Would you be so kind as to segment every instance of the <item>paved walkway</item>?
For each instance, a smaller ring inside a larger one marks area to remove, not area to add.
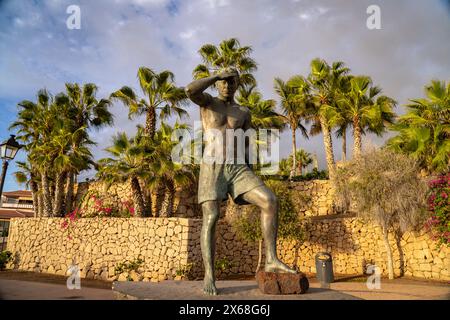
[[[81,290],[69,290],[65,285],[39,282],[0,279],[0,300],[68,300],[66,299],[75,300],[109,300],[116,299],[111,289],[104,289],[83,287],[83,279],[81,282]]]
[[[399,280],[381,282],[381,289],[369,290],[364,282],[338,282],[330,284],[330,289],[321,289],[319,283],[315,282],[310,283],[310,288],[306,294],[300,295],[264,295],[260,293],[255,282],[250,280],[242,281],[217,281],[217,287],[220,295],[212,297],[207,297],[202,294],[202,281],[166,281],[159,283],[153,283],[113,282],[113,289],[116,294],[118,299],[148,299],[155,300],[159,299],[163,300],[167,299],[182,300],[190,299],[197,300],[213,299],[248,300],[358,300],[362,299],[377,300],[389,300],[393,299],[406,300],[450,300],[450,285],[434,283],[424,283],[413,281],[405,281]]]
[[[366,300],[450,300],[450,285],[433,284],[429,283],[422,284],[411,282],[413,283],[404,283],[400,280],[395,280],[392,282],[381,282],[381,288],[370,290],[367,288],[366,283],[354,282],[339,282],[330,284],[330,289],[334,290]]]
[[[81,290],[69,290],[61,279],[57,278],[53,279],[54,283],[49,283],[50,279],[44,277],[39,281],[36,276],[31,280],[17,279],[20,275],[15,279],[0,277],[0,300],[13,300],[17,299],[30,300],[42,299],[49,300],[57,300],[61,299],[80,300],[143,299],[168,300],[166,299],[182,300],[191,299],[195,300],[216,299],[245,300],[338,300],[357,300],[361,299],[378,300],[388,300],[392,299],[407,300],[450,300],[450,284],[402,279],[390,280],[382,280],[380,289],[369,290],[364,282],[353,282],[349,281],[332,283],[329,289],[322,289],[314,279],[310,282],[310,288],[306,294],[282,296],[261,294],[258,289],[254,280],[242,280],[216,281],[220,296],[208,297],[202,294],[202,281],[166,281],[158,283],[146,282],[116,282],[112,283],[113,291],[109,287],[111,283],[104,282],[98,283],[86,280],[83,286],[84,279],[81,280]]]

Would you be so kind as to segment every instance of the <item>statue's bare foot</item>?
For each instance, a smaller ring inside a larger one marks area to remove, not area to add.
[[[279,260],[277,259],[271,262],[266,262],[265,267],[265,272],[284,273],[293,273],[293,274],[297,273],[297,271],[290,268],[282,262]]]
[[[214,280],[209,277],[206,276],[205,275],[203,292],[208,295],[217,295],[217,288],[216,288]]]

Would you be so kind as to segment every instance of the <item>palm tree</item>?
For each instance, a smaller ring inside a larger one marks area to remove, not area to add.
[[[177,186],[185,186],[191,183],[195,180],[194,170],[192,165],[185,165],[181,163],[174,162],[171,156],[171,153],[174,147],[178,142],[172,140],[172,133],[176,130],[188,129],[187,125],[177,123],[172,127],[162,121],[160,129],[156,133],[153,143],[154,160],[149,162],[151,170],[154,173],[150,179],[152,186],[156,186],[158,189],[155,217],[157,215],[169,217],[173,215],[175,195]],[[161,190],[160,186],[165,186],[165,190]]]
[[[276,105],[276,101],[272,99],[264,100],[261,93],[257,90],[255,85],[248,87],[240,87],[238,95],[235,100],[241,105],[249,108],[251,115],[251,124],[254,129],[280,129],[284,128],[284,121],[283,116],[279,114],[275,111]]]
[[[64,216],[64,204],[66,181],[69,174],[77,170],[88,168],[88,164],[92,159],[92,155],[88,147],[94,143],[85,137],[85,128],[82,127],[73,132],[66,126],[66,122],[61,121],[56,123],[51,140],[44,146],[46,153],[53,156],[54,185],[55,189],[53,200],[53,216]],[[66,210],[70,212],[71,209],[66,206]],[[69,193],[66,198],[71,198]]]
[[[353,77],[350,75],[342,78],[341,80],[338,97],[338,100],[336,101],[335,108],[328,108],[328,122],[331,128],[336,127],[335,136],[342,139],[342,151],[341,160],[346,162],[347,158],[347,132],[352,123],[352,119],[349,117],[348,108],[348,104],[343,102],[345,102],[350,90],[350,79]],[[320,126],[314,129],[317,132],[321,132]]]
[[[37,103],[27,100],[25,100],[18,103],[18,109],[19,109],[16,121],[9,127],[10,130],[17,129],[17,139],[24,143],[24,149],[29,153],[35,146],[39,145],[42,138],[43,131],[40,130],[41,124],[40,120],[45,110],[49,107],[50,95],[47,91],[42,89],[37,92]],[[27,163],[17,163],[20,170],[15,174],[18,181],[21,182],[29,181],[34,202],[35,213],[39,216],[43,216],[43,193],[39,191],[39,186],[41,183],[41,175],[37,168],[37,167],[28,154]]]
[[[397,123],[392,126],[392,130],[398,132],[398,135],[387,141],[387,146],[397,151],[411,155],[420,162],[421,166],[428,171],[440,173],[447,172],[450,166],[450,84],[444,81],[432,80],[430,84],[425,87],[426,98],[418,99],[411,99],[411,103],[406,105],[407,113],[399,117]]]
[[[120,183],[128,182],[130,183],[134,206],[137,217],[142,217],[148,214],[145,211],[144,201],[139,179],[147,180],[150,174],[146,163],[146,154],[144,146],[138,134],[130,139],[125,133],[119,133],[112,138],[112,146],[105,149],[113,157],[99,160],[100,169],[97,175],[110,186],[113,183],[122,182]]]
[[[32,194],[34,214],[34,217],[40,217],[41,213],[39,209],[39,193],[38,195],[39,190],[38,188],[39,182],[36,178],[34,173],[28,160],[26,162],[16,161],[16,165],[19,169],[19,171],[14,172],[15,180],[20,184],[25,184],[26,188],[30,188]]]
[[[310,70],[308,80],[312,87],[312,92],[315,109],[310,115],[310,119],[314,121],[310,132],[314,135],[322,132],[324,142],[327,165],[330,178],[333,178],[335,173],[335,161],[331,133],[332,127],[329,120],[332,114],[336,114],[336,104],[345,80],[346,81],[349,70],[342,61],[333,62],[332,66],[328,65],[326,61],[316,58],[311,61]]]
[[[338,126],[338,128],[335,133],[336,137],[342,139],[342,154],[341,159],[342,161],[346,161],[347,159],[347,132],[350,122],[345,121]]]
[[[240,77],[240,87],[255,85],[256,81],[252,74],[257,68],[256,62],[250,57],[252,50],[251,46],[241,46],[237,38],[230,38],[221,42],[218,47],[212,44],[205,44],[198,51],[203,61],[203,64],[199,64],[193,71],[194,78],[198,79],[210,76],[212,72],[218,72],[223,69],[229,67],[234,67],[239,71]]]
[[[163,71],[159,74],[148,68],[141,66],[138,70],[138,76],[140,87],[145,98],[139,98],[131,87],[125,86],[111,94],[111,98],[120,101],[129,108],[129,115],[130,119],[136,116],[146,114],[145,133],[148,137],[153,138],[156,131],[157,110],[161,111],[159,115],[161,119],[165,119],[171,115],[176,114],[180,117],[188,114],[181,106],[188,101],[183,88],[176,87],[174,81],[174,74],[168,70]]]
[[[393,123],[394,115],[392,110],[396,103],[393,99],[385,96],[378,96],[381,92],[381,88],[372,85],[372,81],[370,77],[366,76],[356,76],[350,78],[350,91],[340,100],[345,107],[341,113],[344,119],[351,119],[353,130],[354,147],[353,154],[356,158],[360,156],[362,148],[361,137],[367,130],[376,133],[380,135],[384,130],[386,123]]]
[[[306,152],[304,149],[301,149],[297,150],[296,155],[297,170],[299,173],[299,175],[302,175],[302,169],[313,163],[313,159],[310,153]],[[291,172],[292,164],[293,157],[291,156],[286,159],[282,159],[280,162],[280,172],[283,176]]]
[[[72,142],[69,154],[73,159],[69,161],[70,165],[67,171],[67,192],[65,202],[65,211],[70,212],[72,208],[75,177],[83,170],[89,169],[91,165],[98,169],[97,165],[93,160],[91,156],[84,157],[80,157],[80,150],[85,153],[86,144],[93,144],[89,139],[88,130],[92,128],[96,129],[100,129],[105,126],[113,124],[113,116],[110,111],[111,103],[108,99],[96,99],[98,88],[94,83],[86,83],[81,87],[76,83],[66,83],[65,87],[66,91],[57,96],[61,104],[66,104],[68,108],[65,113],[67,117],[66,125],[74,132],[81,129]]]
[[[260,164],[264,165],[259,157],[260,156],[259,149],[261,145],[266,143],[260,139],[260,134],[259,129],[267,129],[274,130],[272,129],[284,130],[285,125],[283,116],[276,112],[276,101],[272,99],[264,100],[261,93],[256,89],[256,85],[244,87],[240,86],[238,95],[236,99],[239,104],[248,108],[251,115],[251,127],[256,130],[256,135],[257,161],[257,165],[253,166],[254,170],[258,170],[261,168]]]
[[[131,87],[125,86],[111,94],[111,98],[120,101],[129,108],[129,118],[145,114],[146,118],[144,133],[147,137],[153,139],[155,135],[158,115],[156,111],[159,111],[159,117],[163,120],[175,114],[180,118],[188,114],[182,107],[187,102],[187,98],[184,89],[176,86],[174,82],[174,75],[170,70],[165,70],[158,74],[146,67],[140,67],[138,70],[138,78],[141,90],[145,98],[139,98],[135,92]],[[144,190],[144,200],[146,212],[151,211],[151,194],[147,185]],[[164,186],[160,186],[159,189],[164,189]]]
[[[312,157],[311,159],[311,154],[302,149],[301,149],[297,151],[296,156],[297,161],[298,165],[298,169],[299,175],[302,175],[302,169],[306,167],[312,163],[313,161]]]
[[[54,180],[53,163],[55,156],[53,152],[48,152],[47,148],[52,140],[52,133],[58,122],[63,121],[56,116],[61,114],[59,109],[60,104],[56,102],[54,97],[44,90],[38,91],[38,102],[36,105],[36,113],[29,119],[29,123],[36,131],[32,136],[26,133],[20,138],[30,142],[26,146],[30,162],[40,174],[43,209],[42,215],[48,217],[53,215],[52,181]],[[27,128],[24,122],[19,123],[13,123],[12,128],[19,128],[19,132],[24,132]],[[29,107],[32,105],[26,103]]]
[[[286,82],[279,78],[275,78],[274,83],[274,87],[281,100],[281,108],[283,112],[283,118],[286,124],[288,124],[292,133],[292,153],[291,157],[293,158],[290,176],[291,180],[297,173],[298,168],[295,155],[297,154],[296,132],[299,128],[304,137],[308,139],[307,129],[303,126],[302,122],[304,119],[308,124],[308,120],[305,120],[311,107],[311,98],[309,94],[309,85],[305,78],[301,76],[293,76]]]
[[[70,211],[73,193],[74,175],[94,164],[87,145],[94,143],[89,139],[88,129],[94,127],[99,127],[103,125],[112,123],[112,116],[108,109],[110,104],[108,100],[103,99],[99,101],[95,98],[97,87],[93,84],[87,84],[80,88],[78,84],[66,84],[66,93],[60,93],[54,97],[45,90],[38,91],[36,103],[29,101],[23,101],[18,104],[19,110],[17,120],[11,125],[10,129],[16,129],[18,133],[18,138],[25,143],[25,148],[28,153],[29,171],[31,181],[39,181],[40,186],[37,187],[38,197],[36,204],[40,216],[57,216],[64,213],[64,197],[66,209]],[[69,179],[69,183],[67,195],[65,193],[67,176]]]

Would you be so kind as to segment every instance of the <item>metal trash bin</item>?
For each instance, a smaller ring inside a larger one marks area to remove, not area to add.
[[[320,252],[315,255],[316,274],[317,278],[320,282],[322,287],[329,288],[329,284],[333,282],[334,280],[332,258],[331,254],[330,254],[326,252]]]

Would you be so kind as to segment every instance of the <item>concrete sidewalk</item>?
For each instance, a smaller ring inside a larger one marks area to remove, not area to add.
[[[119,299],[182,300],[188,299],[197,300],[219,300],[223,299],[236,300],[358,300],[362,299],[375,300],[450,300],[450,286],[442,283],[424,283],[399,279],[391,281],[381,281],[381,289],[368,289],[365,282],[338,282],[330,284],[330,289],[323,289],[318,282],[310,282],[310,288],[307,293],[300,295],[265,295],[260,292],[254,280],[237,281],[217,281],[217,287],[220,295],[211,297],[202,294],[202,281],[166,281],[158,283],[113,282],[113,289]]]
[[[401,279],[391,280],[382,280],[380,289],[369,290],[364,282],[336,282],[331,284],[329,289],[321,289],[319,283],[311,279],[310,288],[306,294],[300,295],[265,295],[261,294],[254,280],[239,280],[217,281],[217,285],[220,295],[215,297],[208,297],[202,294],[202,281],[166,281],[158,283],[144,282],[116,282],[112,284],[114,290],[108,288],[110,283],[102,283],[93,288],[91,283],[87,282],[83,286],[83,278],[81,282],[81,290],[69,290],[63,282],[51,283],[39,281],[27,281],[15,279],[4,279],[0,278],[0,300],[100,300],[129,299],[182,300],[189,299],[196,300],[219,299],[243,300],[356,300],[365,299],[372,300],[450,300],[450,285],[445,283],[438,283]]]
[[[111,289],[104,289],[85,287],[84,288],[81,280],[81,290],[69,290],[64,284],[55,284],[39,282],[0,279],[0,300],[113,300],[115,297]]]
[[[356,282],[340,282],[330,284],[330,289],[360,298],[366,300],[450,300],[450,285],[422,283],[406,282],[402,282],[400,278],[400,281],[396,280],[390,281],[381,281],[381,289],[368,290],[366,283]]]

